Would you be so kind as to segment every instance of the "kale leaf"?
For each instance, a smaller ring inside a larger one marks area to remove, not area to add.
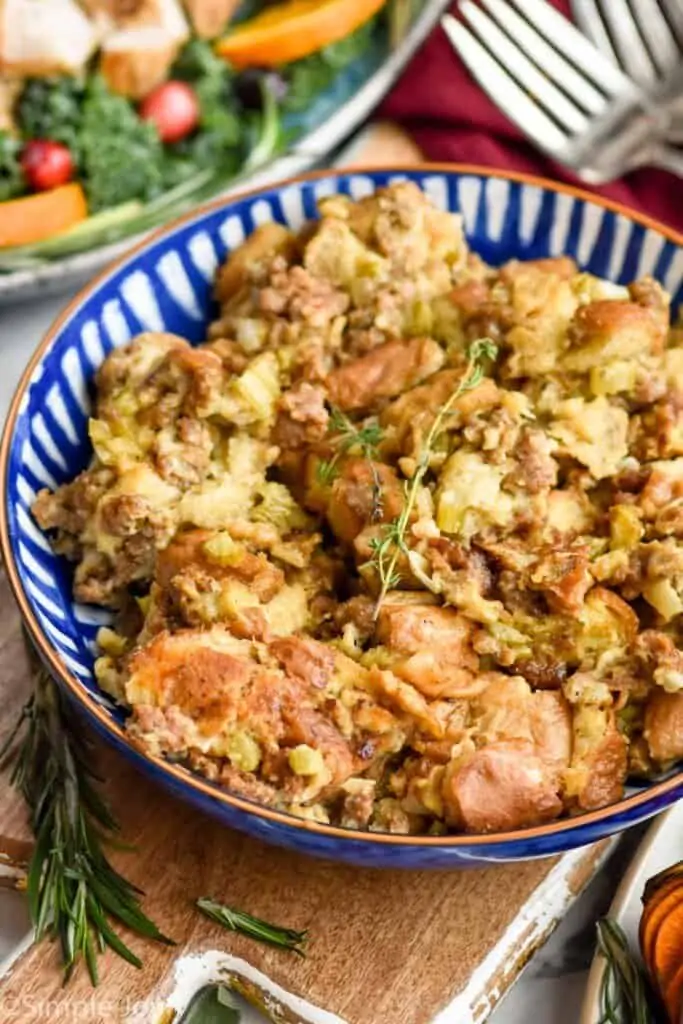
[[[16,103],[17,124],[22,136],[29,139],[47,139],[63,143],[76,155],[78,151],[79,139],[83,114],[84,85],[76,79],[68,76],[57,76],[48,78],[28,78]]]
[[[0,202],[15,197],[25,191],[25,182],[20,162],[21,144],[8,132],[0,131]]]
[[[192,83],[208,77],[214,77],[220,79],[232,77],[232,70],[225,60],[217,56],[211,44],[204,40],[192,39],[183,47],[172,68],[171,78],[183,80]]]
[[[172,184],[200,168],[235,171],[243,161],[245,134],[238,103],[233,88],[234,73],[227,63],[215,54],[210,44],[194,38],[183,48],[172,70],[172,77],[186,81],[194,88],[200,107],[200,129],[189,138],[167,148],[166,181]]]
[[[83,106],[83,116],[79,143],[81,167],[90,213],[123,203],[131,199],[150,200],[164,189],[164,151],[155,126],[141,119],[132,104],[123,97],[113,94],[100,76],[93,76],[89,81]]]
[[[232,86],[232,76],[227,70],[222,76],[210,74],[198,79],[194,84],[200,107],[200,133],[204,134],[209,148],[219,159],[221,151],[238,146],[241,140],[242,130]]]

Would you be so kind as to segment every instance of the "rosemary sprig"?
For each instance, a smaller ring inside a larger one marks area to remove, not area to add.
[[[375,607],[376,619],[389,591],[398,585],[401,578],[397,568],[401,556],[410,557],[406,536],[422,482],[428,471],[434,444],[448,415],[452,412],[454,404],[463,394],[476,388],[484,378],[484,360],[495,360],[498,349],[491,339],[485,338],[473,342],[468,349],[468,361],[462,378],[457,388],[437,412],[419,456],[416,468],[410,480],[405,484],[405,498],[400,514],[391,522],[384,525],[380,535],[371,541],[372,558],[367,564],[375,569],[381,582],[381,588]]]
[[[277,926],[239,910],[219,903],[211,898],[206,897],[196,900],[196,907],[206,916],[230,931],[238,932],[274,947],[293,952],[301,957],[305,957],[305,948],[308,938],[308,933]]]
[[[167,944],[173,944],[141,910],[139,898],[143,893],[114,870],[103,851],[103,842],[112,840],[120,828],[96,788],[97,777],[91,767],[92,751],[70,707],[49,675],[42,668],[36,674],[33,693],[23,709],[17,723],[0,750],[0,764],[9,756],[13,763],[11,783],[21,792],[28,806],[35,843],[27,874],[27,894],[36,940],[46,937],[59,940],[66,983],[80,961],[84,960],[93,985],[98,983],[98,956],[107,946],[128,962],[140,968],[142,963],[112,928],[111,921],[117,921],[139,935]]]
[[[620,926],[608,917],[597,922],[598,949],[607,962],[601,988],[601,1016],[599,1024],[657,1024],[649,999],[646,976],[633,957],[629,949],[626,937]]]
[[[319,462],[317,468],[317,480],[326,487],[334,480],[338,472],[338,463],[343,456],[355,450],[366,460],[370,468],[372,477],[372,521],[376,522],[382,517],[383,511],[382,485],[376,463],[379,458],[378,446],[383,436],[382,428],[376,420],[370,420],[360,427],[355,424],[338,408],[333,407],[330,414],[329,431],[333,436],[332,441],[335,451],[330,459]]]

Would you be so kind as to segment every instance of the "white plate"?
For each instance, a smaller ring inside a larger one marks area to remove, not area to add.
[[[638,930],[642,909],[641,897],[647,880],[665,868],[683,859],[683,800],[659,817],[647,832],[620,884],[609,912],[610,916],[619,924],[625,933],[633,953],[638,954]],[[590,972],[579,1024],[601,1024],[600,998],[605,966],[605,959],[596,951]]]
[[[253,188],[290,177],[324,164],[326,157],[345,141],[366,119],[387,93],[407,63],[427,37],[450,0],[425,0],[423,8],[406,37],[376,72],[372,75],[352,98],[345,103],[322,125],[297,142],[291,152],[258,172],[233,184],[231,188],[218,195],[225,195],[247,188]],[[0,275],[0,304],[29,298],[35,295],[57,294],[81,284],[144,236],[131,237],[39,266]]]

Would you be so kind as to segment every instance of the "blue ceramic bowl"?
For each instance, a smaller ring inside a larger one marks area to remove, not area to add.
[[[107,613],[73,602],[69,566],[52,552],[49,542],[32,520],[30,508],[37,491],[70,479],[87,464],[91,452],[86,432],[90,380],[108,352],[145,330],[167,330],[199,343],[210,315],[212,280],[219,262],[260,223],[274,219],[296,228],[316,214],[316,200],[335,191],[360,197],[396,179],[414,179],[440,207],[462,212],[470,244],[488,263],[571,254],[587,270],[620,283],[651,273],[673,294],[674,307],[683,300],[683,239],[660,225],[577,191],[545,181],[473,168],[428,166],[403,172],[329,173],[313,175],[204,207],[156,234],[95,280],[70,305],[39,346],[22,379],[10,409],[0,453],[5,495],[0,518],[2,549],[12,587],[27,626],[47,666],[93,725],[143,772],[176,794],[231,826],[266,840],[311,854],[372,866],[419,868],[476,865],[533,858],[558,853],[614,833],[655,814],[683,794],[683,773],[627,794],[621,802],[583,816],[517,832],[483,836],[418,837],[362,833],[309,822],[258,805],[215,786],[181,766],[144,755],[131,746],[123,729],[124,715],[98,688],[92,673],[95,634]]]

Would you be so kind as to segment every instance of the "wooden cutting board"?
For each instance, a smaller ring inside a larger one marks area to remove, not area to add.
[[[93,991],[83,971],[63,989],[55,949],[48,944],[30,948],[0,985],[0,1021],[4,1024],[109,1024],[142,1020],[157,1024],[165,993],[172,989],[177,957],[209,949],[231,953],[248,961],[282,986],[351,1024],[427,1024],[450,1003],[453,1012],[442,1020],[457,1024],[482,1020],[593,873],[609,845],[605,843],[560,858],[465,872],[412,872],[364,870],[311,859],[265,845],[224,828],[162,792],[97,740],[98,761],[112,806],[121,823],[125,840],[136,845],[136,852],[113,854],[113,860],[131,879],[146,890],[145,909],[179,944],[175,950],[131,939],[131,945],[146,962],[141,972],[108,954],[103,960],[101,986]],[[193,909],[193,899],[208,894],[278,923],[309,930],[311,938],[307,960],[268,949],[213,926]],[[29,691],[28,669],[17,613],[4,574],[0,575],[0,736],[4,735]],[[0,833],[20,839],[28,836],[22,806],[5,777],[0,777]]]

